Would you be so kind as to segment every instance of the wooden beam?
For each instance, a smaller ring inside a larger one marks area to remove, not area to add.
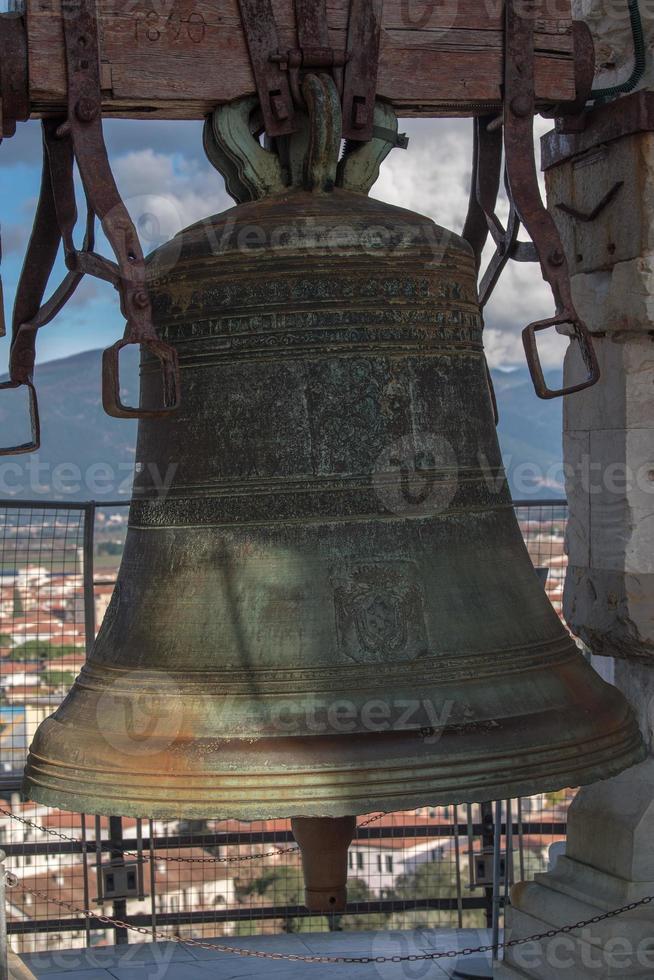
[[[119,116],[199,119],[216,105],[253,92],[255,88],[236,0],[98,0],[106,114]],[[378,95],[392,102],[402,115],[425,116],[475,112],[470,104],[488,105],[500,101],[502,77],[502,3],[498,0],[385,0],[378,85]],[[60,0],[26,0],[31,101],[37,115],[50,114],[64,108],[66,83]],[[536,93],[540,104],[570,100],[575,96],[570,0],[556,0],[557,14],[537,23]],[[285,49],[296,46],[293,0],[273,0],[281,46]],[[334,47],[345,47],[348,0],[327,0],[330,41]]]

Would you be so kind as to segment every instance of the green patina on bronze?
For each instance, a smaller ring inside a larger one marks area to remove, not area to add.
[[[323,160],[329,137],[303,176],[315,189],[295,184],[258,197],[253,176],[236,178],[245,203],[184,231],[149,259],[158,331],[179,350],[184,402],[176,417],[140,422],[134,500],[118,585],[88,663],[62,706],[36,732],[24,785],[28,797],[52,805],[98,813],[251,819],[296,816],[342,817],[355,813],[527,795],[604,778],[643,758],[641,736],[625,699],[591,669],[555,615],[531,566],[504,481],[484,360],[473,257],[466,243],[425,217],[378,202],[353,189],[357,168],[364,186],[378,163],[361,158],[355,169]],[[156,397],[157,367],[146,358],[142,366],[143,400]],[[158,494],[157,478],[172,476],[166,495]]]

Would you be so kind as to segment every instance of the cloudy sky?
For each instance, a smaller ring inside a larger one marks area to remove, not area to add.
[[[105,134],[117,183],[140,233],[146,253],[189,223],[232,205],[220,176],[203,157],[200,123],[106,121]],[[440,224],[460,232],[466,212],[470,174],[471,120],[404,120],[400,127],[410,135],[410,149],[391,152],[372,194],[383,200],[427,214]],[[39,122],[19,124],[16,136],[0,146],[3,178],[0,188],[0,220],[2,224],[2,269],[6,315],[8,320],[38,193],[41,151]],[[552,301],[535,265],[513,264],[507,269],[487,311],[485,340],[491,365],[508,368],[525,363],[519,332],[529,320],[552,314]],[[38,337],[38,360],[43,361],[68,355],[77,351],[108,346],[122,334],[123,326],[114,290],[106,284],[87,278],[66,308]],[[548,366],[560,365],[564,341],[548,332],[542,342],[542,360]],[[6,368],[9,338],[0,341],[0,372]],[[551,124],[543,122],[539,131],[545,131]],[[56,273],[59,278],[63,271],[61,264]]]

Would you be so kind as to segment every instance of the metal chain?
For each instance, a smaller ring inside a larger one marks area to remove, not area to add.
[[[196,947],[239,956],[271,960],[312,963],[345,964],[359,964],[414,961],[429,961],[490,952],[495,953],[501,948],[509,948],[565,934],[614,917],[647,905],[654,901],[654,896],[648,896],[638,901],[579,922],[522,938],[509,940],[505,943],[485,944],[473,948],[467,947],[460,950],[435,951],[428,953],[385,956],[323,956],[249,950],[224,944],[211,943],[200,940],[182,938],[154,931],[147,927],[137,926],[123,920],[115,919],[87,909],[82,909],[39,890],[29,889],[21,885],[16,876],[5,872],[7,888],[18,887],[21,892],[86,918],[93,918],[108,926],[125,929],[163,941],[173,942],[183,946]]]
[[[240,864],[268,857],[274,857],[298,851],[299,847],[295,844],[290,846],[243,856],[217,857],[189,857],[156,855],[156,861],[202,864]],[[26,826],[62,840],[78,844],[85,848],[89,852],[93,852],[94,845],[71,836],[47,828],[4,808],[0,806],[0,813]],[[123,848],[103,841],[114,852],[118,852],[125,856],[145,860],[150,860],[150,855]],[[381,813],[367,819],[358,824],[359,828],[367,826],[380,819],[387,814]]]

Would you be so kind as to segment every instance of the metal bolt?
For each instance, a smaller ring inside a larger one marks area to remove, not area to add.
[[[565,255],[561,250],[557,248],[552,251],[548,256],[548,260],[550,264],[556,267],[560,266],[564,263],[565,259]]]
[[[140,309],[146,308],[149,304],[149,296],[145,290],[137,290],[133,295],[133,302],[134,306]]]
[[[531,114],[532,110],[532,101],[529,96],[522,94],[524,95],[518,95],[512,99],[510,106],[512,113],[516,116],[523,118]]]
[[[273,114],[276,119],[283,122],[289,118],[289,111],[286,102],[280,94],[271,94],[271,98],[270,101]]]
[[[82,96],[75,105],[75,112],[79,120],[86,123],[93,121],[97,116],[100,110],[99,104],[96,99],[86,96]]]
[[[71,129],[70,121],[67,119],[57,128],[56,132],[56,136],[59,140],[67,137],[70,135]]]

